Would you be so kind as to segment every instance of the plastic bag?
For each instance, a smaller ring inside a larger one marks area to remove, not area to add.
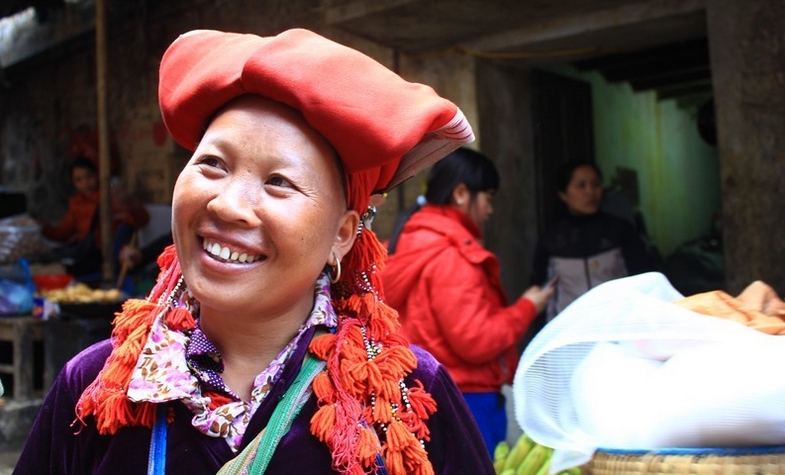
[[[21,258],[35,258],[52,250],[52,245],[45,240],[41,233],[40,227],[29,215],[18,215],[6,218],[0,220],[0,264],[10,264],[15,262]]]
[[[0,269],[0,315],[13,315],[26,314],[32,312],[35,288],[29,266],[25,259],[20,259],[15,266],[6,266]]]

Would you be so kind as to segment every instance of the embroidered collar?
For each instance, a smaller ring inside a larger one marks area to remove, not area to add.
[[[297,333],[262,372],[255,377],[250,401],[242,401],[237,395],[227,391],[232,397],[218,407],[209,390],[215,389],[222,390],[228,389],[219,375],[223,366],[217,348],[198,327],[193,332],[183,333],[168,328],[160,316],[154,321],[149,337],[143,348],[129,383],[128,397],[131,401],[161,403],[180,399],[193,413],[192,425],[201,432],[209,436],[224,438],[234,452],[238,448],[252,415],[266,397],[305,331],[314,326],[321,325],[331,328],[337,327],[337,317],[330,300],[330,284],[328,274],[322,274],[316,282],[314,306],[309,316]],[[213,365],[193,364],[198,354],[202,360],[208,355],[216,358]]]

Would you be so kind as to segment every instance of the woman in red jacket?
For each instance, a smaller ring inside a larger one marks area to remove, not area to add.
[[[492,198],[499,185],[499,175],[493,163],[485,156],[469,149],[460,149],[433,166],[427,182],[426,204],[414,211],[402,227],[393,232],[390,242],[390,257],[382,276],[388,303],[398,310],[403,330],[410,340],[431,352],[446,368],[461,390],[479,426],[490,452],[506,435],[506,417],[501,385],[511,382],[518,359],[517,344],[553,291],[533,286],[509,306],[501,287],[498,261],[495,255],[483,247],[481,227],[492,212]]]

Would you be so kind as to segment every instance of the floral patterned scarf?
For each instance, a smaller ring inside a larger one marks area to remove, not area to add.
[[[305,331],[317,325],[333,328],[337,327],[337,317],[331,303],[329,275],[324,274],[316,281],[314,305],[310,315],[292,339],[278,354],[263,371],[255,377],[250,400],[245,402],[234,397],[216,405],[215,395],[205,391],[204,384],[187,362],[186,354],[192,331],[183,332],[169,328],[162,315],[156,318],[132,374],[127,393],[129,399],[134,402],[161,403],[180,399],[193,413],[192,424],[197,430],[208,436],[224,438],[232,450],[236,452],[252,416],[268,394]]]

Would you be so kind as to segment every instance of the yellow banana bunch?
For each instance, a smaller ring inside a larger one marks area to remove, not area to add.
[[[541,467],[537,471],[535,475],[549,475],[550,461],[550,456]]]
[[[572,468],[559,472],[559,474],[557,475],[581,475],[581,472],[580,467],[572,467]]]
[[[538,444],[535,444],[518,467],[516,470],[515,475],[536,475],[542,466],[549,462],[552,449]]]
[[[516,470],[520,465],[528,454],[531,449],[536,443],[524,433],[516,442],[516,443],[510,451],[504,463],[502,471],[510,469]]]
[[[506,442],[499,442],[494,451],[494,467],[496,475],[548,475],[553,449],[538,444],[524,433],[511,448]],[[581,475],[580,467],[574,467],[568,470],[562,471],[557,475]]]
[[[506,441],[501,441],[496,447],[494,451],[494,465],[495,473],[500,474],[503,472],[504,467],[506,459],[508,456],[510,451],[510,447]]]

